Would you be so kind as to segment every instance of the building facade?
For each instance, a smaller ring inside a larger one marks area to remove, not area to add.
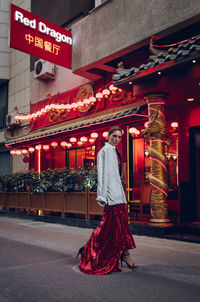
[[[106,133],[111,125],[120,125],[124,131],[123,139],[119,148],[122,153],[123,170],[129,199],[138,198],[138,191],[144,179],[148,179],[152,171],[152,156],[149,156],[151,144],[149,137],[144,135],[145,123],[151,121],[148,105],[151,100],[160,101],[165,108],[156,109],[165,119],[166,136],[164,153],[168,161],[161,166],[168,171],[165,176],[169,189],[166,203],[169,211],[176,213],[179,220],[200,220],[200,200],[198,171],[199,163],[199,151],[198,142],[200,125],[198,120],[199,106],[198,101],[200,76],[199,71],[199,37],[200,7],[196,1],[138,1],[134,3],[130,0],[115,0],[111,1],[81,1],[79,9],[70,2],[61,1],[56,14],[52,14],[52,5],[47,11],[47,0],[38,6],[39,1],[15,1],[16,4],[71,31],[73,40],[72,51],[72,71],[56,65],[54,79],[42,80],[40,76],[35,76],[34,66],[35,59],[15,50],[11,50],[11,77],[9,85],[8,113],[13,114],[17,111],[18,121],[14,127],[7,128],[6,135],[7,147],[17,150],[25,150],[24,154],[12,156],[12,172],[24,169],[44,170],[48,168],[76,168],[80,166],[92,166],[96,164],[96,155],[106,139]],[[22,161],[28,150],[28,162]],[[129,193],[132,188],[133,194]]]

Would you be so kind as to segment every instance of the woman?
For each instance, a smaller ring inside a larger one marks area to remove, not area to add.
[[[122,137],[122,130],[118,126],[114,126],[109,130],[108,141],[103,148],[99,151],[97,159],[98,182],[97,193],[97,200],[100,206],[104,206],[104,213],[101,221],[99,225],[92,233],[90,238],[84,247],[80,248],[78,255],[81,254],[81,258],[79,266],[80,271],[87,274],[98,275],[104,275],[113,272],[120,272],[119,264],[119,260],[121,257],[121,266],[124,261],[130,269],[138,267],[131,258],[128,250],[136,247],[128,225],[128,220],[126,199],[121,180],[119,170],[119,162],[120,160],[118,156],[119,151],[116,148]]]

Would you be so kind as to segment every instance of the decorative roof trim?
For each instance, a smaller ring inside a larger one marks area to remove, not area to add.
[[[132,67],[131,69],[127,69],[121,68],[117,69],[117,73],[113,75],[113,82],[114,86],[120,85],[130,81],[134,81],[135,82],[150,76],[162,70],[163,70],[175,67],[178,65],[188,62],[199,57],[200,55],[200,36],[198,36],[180,44],[175,48],[170,48],[165,52],[161,51],[158,55],[153,55],[149,57],[150,61],[146,64],[142,64],[139,68]]]
[[[114,114],[110,114],[109,116],[102,117],[95,119],[85,121],[72,125],[65,126],[52,130],[48,130],[26,135],[15,138],[11,138],[7,137],[6,140],[7,140],[6,147],[11,147],[14,145],[22,143],[26,143],[28,141],[33,141],[33,142],[39,139],[42,139],[46,137],[52,137],[56,135],[68,132],[72,132],[71,131],[85,128],[89,126],[97,125],[102,124],[109,121],[118,120],[132,116],[136,116],[147,117],[147,116],[142,114],[138,114],[140,107],[135,107],[132,109],[127,110],[120,112],[118,112]]]

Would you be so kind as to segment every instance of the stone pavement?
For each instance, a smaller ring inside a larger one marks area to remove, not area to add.
[[[115,273],[105,276],[90,276],[80,273],[78,269],[78,262],[75,257],[78,250],[89,238],[92,229],[82,228],[31,220],[5,217],[0,217],[0,302],[34,302],[75,301],[80,302],[101,301],[135,301],[139,302],[154,301],[200,302],[200,244],[142,236],[134,236],[137,247],[131,254],[139,266],[137,270],[132,271],[124,267],[122,273]]]

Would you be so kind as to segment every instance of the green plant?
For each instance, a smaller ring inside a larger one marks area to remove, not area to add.
[[[91,191],[95,191],[97,184],[97,173],[95,168],[86,169],[82,168],[69,170],[65,168],[66,169],[55,169],[53,170],[49,169],[40,173],[32,171],[26,172],[21,172],[13,174],[0,176],[0,191],[10,192],[14,192],[18,191],[20,192],[24,192],[28,190],[32,193],[47,192],[62,192],[79,191],[77,192],[85,191],[85,187],[89,186]]]

